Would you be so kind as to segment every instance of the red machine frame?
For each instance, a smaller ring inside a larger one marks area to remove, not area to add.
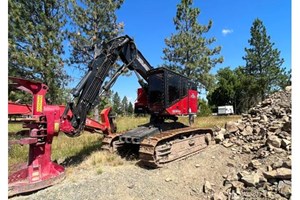
[[[22,115],[31,116],[28,118],[22,118],[23,128],[28,128],[21,131],[28,136],[19,140],[10,141],[9,144],[29,145],[29,155],[28,162],[21,165],[18,170],[9,175],[8,179],[9,193],[8,191],[9,196],[21,193],[33,191],[50,186],[61,180],[65,177],[65,170],[63,166],[51,161],[51,146],[54,136],[58,136],[59,131],[70,128],[68,123],[65,123],[65,120],[60,118],[65,108],[64,106],[52,105],[47,105],[45,98],[48,88],[45,84],[39,82],[12,77],[8,77],[12,83],[11,85],[16,89],[22,90],[33,95],[32,106],[10,102],[8,104],[8,115]],[[87,118],[86,123],[86,128],[91,131],[101,131],[106,134],[111,134],[110,120],[108,116],[111,108],[106,108],[101,113],[101,119],[103,123]]]

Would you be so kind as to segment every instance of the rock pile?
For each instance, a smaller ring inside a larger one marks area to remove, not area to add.
[[[245,169],[234,176],[224,176],[224,185],[227,189],[227,199],[246,199],[255,193],[256,198],[269,199],[289,199],[291,196],[291,111],[291,87],[289,86],[283,91],[277,92],[254,107],[249,110],[248,114],[242,114],[242,119],[236,122],[227,122],[224,128],[218,128],[215,137],[215,142],[233,150],[233,159],[240,153],[251,154],[252,161],[243,167]]]

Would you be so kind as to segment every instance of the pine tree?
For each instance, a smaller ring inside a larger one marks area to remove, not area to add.
[[[122,111],[123,114],[126,115],[127,115],[128,111],[128,100],[126,96],[124,96],[121,103]]]
[[[63,101],[62,96],[63,91],[62,87],[66,85],[67,78],[68,78],[63,68],[64,64],[61,57],[64,54],[62,42],[64,38],[64,35],[62,31],[65,21],[62,4],[62,0],[38,0],[34,1],[18,0],[8,0],[8,7],[9,11],[8,20],[9,29],[8,34],[8,39],[9,45],[8,49],[9,61],[8,69],[9,76],[15,76],[42,82],[49,86],[48,99],[53,103],[60,103]]]
[[[128,108],[128,114],[132,115],[134,112],[133,104],[130,102],[129,101]]]
[[[208,90],[212,86],[213,78],[209,71],[218,63],[223,63],[223,56],[217,57],[221,50],[220,46],[212,48],[208,47],[216,41],[216,38],[207,38],[203,36],[212,28],[212,21],[210,20],[207,25],[202,25],[197,22],[197,18],[200,13],[200,8],[192,8],[193,0],[181,0],[181,3],[177,5],[177,12],[174,21],[176,33],[171,35],[171,37],[164,40],[167,47],[163,49],[165,64],[163,65],[181,73],[193,79],[200,87],[200,89],[204,88]]]
[[[71,44],[71,57],[69,60],[69,64],[74,65],[82,69],[81,64],[85,64],[85,66],[92,60],[94,55],[92,51],[88,51],[87,47],[91,47],[95,41],[107,41],[118,35],[123,29],[123,23],[117,23],[117,17],[115,11],[120,8],[124,0],[113,0],[115,1],[107,0],[98,1],[86,0],[70,0],[70,2],[66,5],[68,14],[70,18],[69,22],[71,26],[69,28],[68,33],[68,37]]]
[[[276,48],[274,48],[274,43],[271,42],[271,37],[267,35],[266,27],[265,27],[260,19],[255,19],[253,23],[250,31],[251,37],[248,41],[250,45],[250,48],[245,48],[246,55],[242,58],[246,61],[245,74],[248,75],[251,88],[249,88],[249,93],[252,93],[259,100],[263,100],[270,93],[279,89],[283,82],[287,83],[288,77],[285,71],[285,69],[281,68],[282,64],[284,63],[284,59],[280,58],[280,51]]]
[[[117,91],[113,96],[113,97],[112,101],[113,105],[112,107],[114,112],[118,114],[121,114],[122,113],[121,100],[119,95]]]
[[[65,2],[66,11],[69,17],[69,27],[67,31],[68,37],[70,44],[71,57],[67,61],[71,67],[85,71],[87,70],[87,67],[94,57],[94,53],[91,48],[96,42],[103,41],[107,41],[117,36],[123,29],[123,23],[116,23],[117,18],[115,12],[122,4],[124,0],[113,0],[115,1],[107,0],[98,1],[86,0],[70,0]],[[107,103],[103,97],[100,97],[100,104],[103,105]],[[98,112],[98,106],[96,106],[94,112]]]

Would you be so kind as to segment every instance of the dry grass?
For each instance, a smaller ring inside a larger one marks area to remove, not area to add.
[[[124,161],[119,157],[117,155],[102,151],[99,151],[101,147],[102,135],[98,134],[91,134],[85,131],[81,136],[74,138],[69,138],[61,132],[58,137],[54,137],[52,145],[52,160],[56,160],[65,166],[74,167],[79,164],[88,167],[94,167],[97,169],[97,173],[102,173],[101,165],[106,165],[113,166],[122,165]],[[206,128],[211,128],[217,125],[222,127],[228,121],[237,121],[241,116],[210,116],[208,117],[196,117],[194,126]],[[23,146],[17,145],[13,145],[9,151],[9,167],[18,163],[26,162],[28,157],[28,145]],[[116,119],[119,132],[129,130],[149,121],[149,117],[121,117]],[[16,132],[22,129],[22,125],[18,124],[9,124],[8,128],[9,132]],[[179,117],[179,121],[185,124],[188,124],[188,117]],[[20,137],[10,133],[10,139],[18,138]]]
[[[145,124],[149,122],[149,117],[135,117],[131,116],[133,117],[118,117],[116,120],[116,121],[118,132],[122,132],[128,130],[129,130],[138,126],[139,125]]]
[[[9,146],[9,158],[8,160],[9,166],[19,163],[23,163],[27,161],[28,154],[29,150],[29,146],[27,145],[23,146],[19,145],[13,145]],[[20,139],[21,137],[20,135],[16,134],[18,131],[22,130],[22,124],[17,123],[13,123],[8,125],[8,138],[9,140],[13,140]]]
[[[105,151],[99,151],[92,154],[88,157],[86,159],[83,163],[82,166],[89,166],[98,167],[104,165],[115,166],[122,165],[124,164],[124,160],[119,157],[118,155]]]
[[[98,134],[90,134],[85,131],[82,135],[76,138],[72,138],[68,137],[61,132],[58,137],[54,137],[52,145],[52,160],[56,160],[61,163],[67,166],[76,165],[81,162],[94,151],[100,150],[101,146],[102,135]],[[9,156],[8,161],[9,167],[10,167],[18,163],[23,163],[27,161],[28,157],[29,145],[23,145],[25,146],[17,145],[12,145],[9,151]],[[18,136],[13,136],[11,133],[10,139],[19,138]]]
[[[98,134],[91,134],[87,132],[82,133],[79,137],[71,138],[62,133],[60,133],[58,137],[53,139],[52,147],[53,151],[52,152],[52,159],[61,162],[63,161],[63,164],[68,165],[76,165],[81,162],[88,156],[95,151],[99,151],[101,147],[102,135]]]
[[[231,121],[236,121],[240,119],[241,117],[238,115],[231,115],[229,116],[213,116],[201,117],[197,117],[195,118],[195,122],[193,125],[193,126],[198,127],[208,128],[212,128],[216,126],[224,127],[222,126],[224,126],[226,122]],[[179,121],[185,124],[188,124],[188,117],[179,117]]]
[[[8,132],[11,133],[16,132],[20,130],[22,130],[22,124],[20,123],[12,123],[8,125]]]

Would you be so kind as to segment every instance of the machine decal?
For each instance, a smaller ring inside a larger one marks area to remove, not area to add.
[[[42,112],[43,106],[43,96],[41,95],[37,95],[37,100],[36,111],[38,112]]]

